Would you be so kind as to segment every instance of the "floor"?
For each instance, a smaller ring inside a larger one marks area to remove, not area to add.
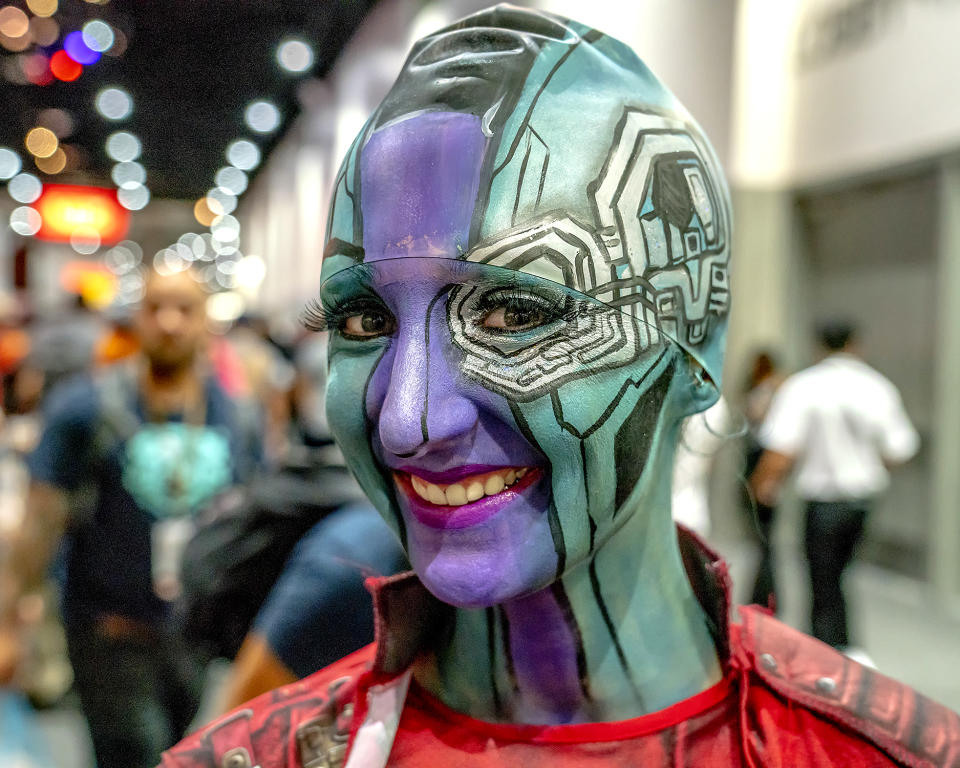
[[[867,564],[856,564],[849,571],[848,586],[854,613],[853,622],[860,645],[873,660],[880,671],[909,684],[960,713],[960,610],[948,611],[936,607],[932,596],[923,584]],[[61,707],[38,713],[36,719],[42,747],[50,756],[42,762],[17,762],[18,768],[94,768],[82,718],[72,702]],[[781,616],[793,626],[804,627],[807,597],[802,562],[788,550],[781,555],[778,575],[783,585]],[[739,542],[718,542],[716,546],[730,563],[738,598],[746,589],[753,569],[754,553],[750,545]],[[222,670],[212,675],[214,689]]]

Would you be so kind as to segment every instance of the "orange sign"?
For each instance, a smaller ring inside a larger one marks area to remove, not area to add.
[[[44,184],[42,195],[33,205],[41,216],[42,226],[35,236],[39,239],[54,241],[70,241],[72,235],[87,236],[98,235],[102,244],[111,244],[123,239],[129,229],[130,212],[118,203],[115,190],[106,188],[70,185]]]

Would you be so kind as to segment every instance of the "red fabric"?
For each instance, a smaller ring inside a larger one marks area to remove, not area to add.
[[[960,717],[906,686],[851,661],[833,649],[777,621],[758,607],[740,608],[742,621],[716,640],[726,676],[720,684],[660,712],[621,722],[545,727],[486,723],[452,711],[412,683],[388,765],[404,768],[538,768],[643,766],[648,767],[841,768],[908,766],[912,768],[960,768]],[[378,642],[299,682],[267,694],[191,736],[164,755],[163,768],[220,768],[231,749],[242,748],[259,768],[300,768],[307,765],[342,766],[349,742],[364,719],[369,686],[394,678],[411,663],[429,632],[432,612],[426,592],[414,576],[398,576],[375,583]],[[681,530],[681,541],[690,579],[707,614],[716,617],[717,626],[724,626],[730,591],[724,564],[698,540]]]

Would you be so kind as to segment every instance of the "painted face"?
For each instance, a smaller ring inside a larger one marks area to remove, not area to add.
[[[330,428],[366,492],[399,534],[423,583],[442,600],[459,606],[490,606],[543,588],[599,548],[626,520],[670,503],[658,496],[672,464],[673,430],[685,414],[710,403],[693,402],[687,382],[692,358],[714,371],[726,297],[727,215],[710,156],[680,118],[624,105],[620,91],[590,96],[592,110],[568,113],[562,102],[578,89],[555,78],[582,38],[545,42],[533,69],[553,61],[546,80],[527,69],[514,94],[472,111],[410,108],[408,115],[376,115],[355,144],[341,171],[331,220],[317,323],[332,330],[327,406]],[[449,40],[443,50],[462,65],[470,38]],[[438,54],[427,49],[434,76]]]

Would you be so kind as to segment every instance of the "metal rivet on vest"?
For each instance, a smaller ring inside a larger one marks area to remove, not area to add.
[[[249,754],[246,749],[239,747],[230,750],[224,754],[221,763],[222,768],[252,768],[252,763]]]
[[[776,671],[777,667],[777,663],[775,659],[770,653],[765,653],[760,655],[759,659],[763,667],[770,671]]]
[[[836,684],[835,680],[829,677],[820,677],[816,682],[815,686],[818,691],[824,694],[832,694],[836,688]]]

